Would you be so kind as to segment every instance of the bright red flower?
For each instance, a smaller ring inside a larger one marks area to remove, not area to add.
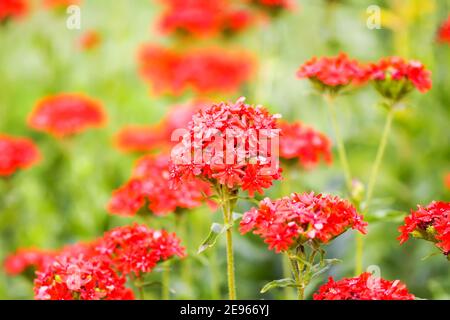
[[[212,93],[230,93],[238,90],[241,85],[250,78],[254,67],[254,62],[250,55],[244,52],[228,51],[221,49],[212,48],[188,50],[180,52],[150,44],[142,47],[139,54],[140,71],[143,77],[150,82],[154,91],[159,94],[162,93],[179,94],[186,90],[192,90],[197,93],[203,94]]]
[[[78,94],[58,94],[58,95],[47,97],[39,101],[28,119],[29,126],[39,131],[43,131],[58,137],[63,137],[79,133],[91,127],[100,127],[106,122],[106,116],[103,110],[101,103],[89,97]]]
[[[201,205],[206,195],[210,194],[210,189],[207,183],[199,180],[190,181],[182,185],[176,190],[170,190],[169,156],[146,156],[138,160],[136,164],[131,178],[126,184],[113,192],[112,197],[108,205],[108,211],[114,214],[125,215],[134,215],[147,204],[150,211],[156,215],[165,215],[174,212],[178,209],[189,209],[197,207]]]
[[[398,238],[401,244],[407,241],[409,237],[409,235],[436,243],[436,246],[442,250],[444,254],[448,256],[450,252],[450,202],[434,201],[425,207],[419,205],[416,211],[411,210],[411,214],[405,218],[404,225],[399,227],[399,231],[401,234]]]
[[[407,61],[399,57],[390,57],[382,59],[377,63],[370,66],[369,74],[371,79],[375,82],[375,88],[385,97],[397,101],[401,99],[415,88],[422,93],[424,93],[431,89],[432,85],[431,76],[431,72],[425,69],[424,65],[421,62],[413,60]]]
[[[15,253],[8,256],[7,257],[4,262],[4,268],[7,274],[12,275],[17,275],[25,272],[26,270],[31,269],[32,271],[37,270],[42,270],[54,260],[55,252],[51,251],[47,251],[39,249],[30,248],[28,249],[20,249]]]
[[[300,244],[311,239],[318,241],[325,244],[345,232],[349,228],[356,229],[365,235],[367,223],[363,221],[363,218],[349,202],[340,198],[321,194],[315,195],[313,192],[301,194],[294,193],[289,197],[285,197],[274,201],[266,198],[260,202],[259,208],[253,208],[249,211],[245,213],[240,223],[240,230],[242,234],[252,231],[263,238],[265,242],[269,245],[269,249],[274,249],[278,253],[282,251],[287,251],[291,246]]]
[[[100,45],[102,39],[101,38],[101,34],[94,30],[89,30],[82,34],[78,40],[78,45],[81,50],[92,50],[96,48]]]
[[[365,82],[367,79],[367,72],[366,67],[362,66],[357,60],[350,60],[346,54],[342,53],[335,57],[324,57],[318,58],[314,57],[310,60],[304,63],[297,72],[297,76],[300,78],[307,78],[313,82],[320,90],[331,90],[335,91],[350,85],[358,85]]]
[[[21,138],[0,134],[0,177],[5,176],[9,176],[20,169],[25,169],[30,167],[40,159],[40,154],[36,145],[30,140],[26,138]]]
[[[43,271],[38,271],[34,284],[35,299],[40,300],[127,300],[134,299],[133,292],[125,287],[126,280],[124,276],[119,276],[112,268],[108,260],[103,259],[99,257],[88,259],[82,255],[67,257],[65,256],[56,258],[54,262]]]
[[[201,110],[194,115],[182,142],[172,149],[171,179],[175,186],[182,187],[184,183],[198,179],[207,180],[214,185],[224,185],[233,190],[240,188],[247,190],[252,196],[255,191],[262,192],[263,188],[271,187],[272,181],[280,178],[280,170],[276,159],[272,159],[272,153],[269,147],[272,138],[277,138],[279,132],[276,122],[277,116],[269,114],[262,106],[255,107],[245,104],[243,97],[235,103],[225,103],[213,104]]]
[[[376,278],[368,272],[364,272],[360,276],[352,278],[345,278],[336,282],[331,276],[327,284],[320,287],[318,293],[314,294],[313,299],[316,300],[414,300],[415,296],[408,292],[407,286],[398,280],[393,281],[389,281],[382,278]]]
[[[307,126],[300,122],[290,123],[284,122],[280,122],[279,126],[281,130],[280,145],[280,157],[287,160],[294,159],[298,159],[298,162],[305,168],[311,168],[317,165],[322,157],[328,165],[332,162],[331,141],[322,133],[317,131],[312,128]]]
[[[11,18],[20,18],[27,14],[29,10],[29,5],[27,0],[0,0],[0,22],[6,19]]]
[[[162,32],[170,34],[176,33],[183,34],[188,34],[197,37],[207,37],[216,36],[221,33],[238,32],[248,27],[251,23],[252,17],[249,11],[245,10],[228,0],[163,0],[166,8],[160,20],[159,24]]]
[[[180,246],[180,240],[176,237],[175,233],[169,233],[164,230],[153,230],[144,225],[139,225],[135,224],[131,226],[118,227],[109,231],[104,235],[101,243],[96,249],[99,254],[108,256],[111,260],[114,266],[123,274],[128,274],[133,273],[139,276],[142,273],[151,272],[158,262],[164,261],[176,256],[182,258],[186,255],[184,247]]]
[[[450,15],[449,15],[446,21],[443,22],[440,27],[438,31],[437,38],[438,41],[442,43],[446,43],[450,44]]]

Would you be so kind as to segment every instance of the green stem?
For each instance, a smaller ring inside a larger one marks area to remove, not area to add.
[[[167,261],[164,266],[163,272],[162,275],[162,297],[161,295],[162,300],[170,300],[170,261]]]
[[[226,186],[222,186],[222,194],[221,192],[222,200],[222,207],[223,213],[224,223],[226,227],[226,241],[227,263],[227,276],[228,282],[229,300],[236,300],[235,272],[234,261],[233,245],[232,234],[232,214],[233,210],[231,201],[229,191]]]
[[[302,287],[300,286],[302,285],[300,277],[300,272],[299,267],[296,260],[291,258],[288,255],[288,258],[290,262],[292,270],[292,274],[294,275],[294,279],[297,286],[297,299],[299,300],[303,300],[304,298],[304,292]]]
[[[326,94],[324,97],[327,103],[328,109],[330,114],[332,125],[335,135],[340,161],[344,170],[346,186],[349,194],[353,193],[352,192],[352,176],[350,168],[344,143],[341,135],[340,128],[338,124],[335,109],[334,96],[330,94]]]
[[[367,194],[365,204],[365,209],[368,209],[371,201],[374,189],[382,159],[384,154],[388,139],[392,124],[394,113],[394,109],[395,108],[391,107],[387,116],[381,140],[379,144],[378,149],[373,167],[371,173],[369,181],[368,186]]]

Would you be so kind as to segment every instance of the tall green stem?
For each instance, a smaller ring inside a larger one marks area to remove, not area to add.
[[[328,94],[324,96],[327,103],[328,109],[330,114],[333,130],[335,134],[336,142],[337,144],[340,161],[344,170],[346,185],[349,195],[352,191],[352,177],[350,168],[344,143],[341,135],[340,128],[338,124],[337,117],[335,109],[335,98],[332,94]]]
[[[391,107],[388,113],[380,143],[379,144],[378,149],[368,184],[368,188],[367,193],[365,204],[365,208],[368,209],[372,198],[373,193],[379,170],[385,150],[392,125],[392,121],[394,116],[394,112],[395,112],[393,107]]]
[[[297,286],[297,299],[299,300],[303,300],[304,298],[304,291],[302,287],[302,284],[300,276],[301,270],[300,272],[299,267],[297,262],[295,259],[288,257],[291,264],[292,272],[293,276],[294,274],[294,279]]]

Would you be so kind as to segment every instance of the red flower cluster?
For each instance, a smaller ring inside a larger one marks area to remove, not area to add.
[[[335,282],[332,277],[330,277],[328,283],[320,287],[319,291],[313,297],[314,300],[414,300],[415,296],[408,292],[407,286],[398,280],[390,281],[380,278],[376,278],[371,274],[366,272],[357,277],[351,278],[345,278]]]
[[[180,246],[180,241],[173,232],[172,234],[164,230],[154,230],[150,229],[144,225],[135,225],[130,226],[118,227],[107,232],[104,236],[101,243],[95,248],[100,254],[108,256],[121,274],[128,274],[133,273],[138,276],[142,273],[146,273],[151,272],[158,262],[163,261],[175,256],[181,257],[185,257],[185,249]]]
[[[147,204],[150,211],[156,215],[165,215],[182,208],[188,209],[197,207],[201,205],[205,195],[209,194],[210,190],[208,184],[200,180],[190,181],[181,185],[179,189],[175,190],[170,190],[169,157],[163,155],[161,156],[146,156],[137,161],[131,178],[126,184],[113,192],[112,197],[108,205],[108,211],[114,214],[125,215],[134,215]]]
[[[398,239],[401,244],[407,241],[410,234],[415,237],[424,239],[430,241],[435,242],[437,247],[441,249],[445,255],[449,255],[450,251],[450,202],[435,201],[425,207],[419,206],[416,211],[411,210],[411,214],[405,218],[404,225],[399,227],[399,231],[401,234]]]
[[[287,251],[291,246],[300,244],[311,239],[318,241],[325,244],[336,237],[343,233],[349,228],[356,229],[365,235],[367,223],[363,221],[363,217],[357,213],[356,209],[347,201],[332,196],[319,194],[315,195],[313,192],[301,194],[293,193],[290,197],[286,197],[273,201],[267,198],[261,201],[258,209],[254,208],[244,214],[240,224],[240,230],[242,234],[252,231],[263,238],[265,242],[269,245],[269,249],[274,249],[278,253],[282,251]]]
[[[0,133],[0,177],[4,176],[8,176],[14,173],[18,170],[28,168],[37,162],[40,158],[40,154],[36,145],[31,140],[24,138],[19,138],[6,135]]]
[[[450,15],[449,15],[446,21],[443,22],[438,31],[437,38],[438,41],[442,43],[446,43],[450,44]]]
[[[150,44],[142,47],[139,56],[140,68],[142,76],[151,83],[153,88],[156,93],[164,93],[179,94],[185,90],[190,89],[197,93],[203,94],[220,92],[221,93],[227,93],[236,91],[243,83],[249,79],[254,68],[254,64],[253,60],[247,53],[241,52],[233,52],[220,49],[197,49],[184,52],[178,52],[173,50]]]
[[[181,187],[186,183],[196,178],[206,180],[215,185],[223,185],[230,189],[236,189],[241,188],[248,191],[251,197],[256,192],[263,193],[263,189],[272,186],[272,181],[280,178],[280,169],[277,162],[273,159],[269,144],[273,138],[277,138],[279,131],[276,124],[277,116],[269,114],[265,109],[260,106],[254,107],[244,103],[244,99],[240,98],[236,103],[225,103],[213,104],[195,114],[181,143],[172,149],[171,179],[175,186]]]
[[[251,23],[253,18],[249,11],[236,5],[236,3],[229,0],[162,0],[167,7],[159,22],[161,30],[165,33],[170,33],[187,34],[198,37],[207,37],[216,36],[221,33],[238,32],[248,27]]]
[[[55,252],[51,251],[47,251],[39,249],[29,248],[31,249],[20,249],[14,254],[9,256],[5,259],[4,266],[5,272],[10,275],[16,275],[21,274],[29,269],[32,271],[45,269],[44,268],[52,262],[55,254]]]
[[[6,19],[11,18],[19,18],[27,14],[29,7],[28,2],[25,0],[0,0],[0,22]]]
[[[406,61],[399,57],[391,57],[382,59],[377,63],[370,66],[369,74],[371,79],[375,81],[375,85],[378,91],[386,98],[398,101],[415,88],[421,92],[424,93],[431,89],[432,84],[431,77],[431,72],[425,69],[424,65],[418,61]]]
[[[302,65],[296,74],[300,78],[307,78],[313,82],[320,90],[331,90],[335,91],[352,84],[352,85],[361,84],[367,80],[367,69],[355,60],[350,60],[346,54],[342,53],[335,57],[324,57],[318,58],[314,57]]]
[[[291,124],[286,122],[281,122],[279,126],[281,130],[280,147],[280,157],[288,160],[291,159],[298,159],[299,163],[305,168],[311,168],[317,165],[322,157],[328,164],[332,162],[331,143],[329,139],[323,133],[316,131],[312,128],[307,126],[300,122],[296,122]]]
[[[78,40],[78,45],[81,50],[92,50],[96,48],[100,45],[101,41],[101,36],[97,31],[93,30],[89,30],[82,34]]]
[[[104,112],[100,103],[86,96],[78,94],[60,94],[53,96],[47,97],[38,102],[35,108],[28,119],[29,126],[37,130],[46,132],[57,137],[63,137],[79,133],[91,127],[99,127],[103,125],[106,119]]]
[[[37,272],[37,277],[34,284],[35,299],[40,300],[128,300],[133,299],[133,292],[125,287],[126,280],[124,276],[119,276],[112,268],[109,261],[99,258],[86,259],[82,254],[78,256],[68,257],[64,256],[56,258],[49,267],[42,271]]]

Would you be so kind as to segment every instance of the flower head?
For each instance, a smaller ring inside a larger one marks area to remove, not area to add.
[[[118,227],[109,231],[103,236],[102,241],[96,248],[97,252],[102,255],[107,255],[116,269],[123,274],[128,274],[133,273],[138,275],[152,271],[158,262],[164,261],[173,257],[177,256],[181,258],[185,256],[185,249],[180,244],[180,240],[176,237],[175,233],[169,233],[164,230],[153,230],[144,225],[139,225],[135,224],[131,226]]]
[[[96,48],[100,45],[102,39],[100,33],[94,30],[88,30],[82,34],[78,40],[78,45],[81,50],[86,50],[84,51],[92,50]]]
[[[280,145],[280,158],[288,160],[293,159],[297,159],[300,164],[305,168],[311,168],[317,165],[322,158],[328,164],[332,162],[331,141],[322,133],[317,131],[312,128],[307,126],[300,122],[290,123],[284,122],[280,122],[279,126],[281,130]]]
[[[314,57],[310,60],[304,63],[297,72],[297,76],[302,79],[305,78],[309,79],[320,91],[328,91],[337,92],[341,89],[351,85],[359,85],[367,80],[367,72],[366,67],[362,66],[357,60],[350,60],[346,54],[342,53],[335,57],[324,57],[318,58]]]
[[[178,209],[189,209],[197,207],[201,205],[206,195],[210,194],[210,189],[207,183],[197,180],[190,181],[180,186],[180,188],[175,190],[170,189],[169,157],[165,156],[145,156],[138,160],[136,164],[131,178],[125,185],[114,191],[108,206],[108,211],[114,214],[125,215],[134,215],[146,205],[150,211],[156,215],[165,215],[169,213],[174,212]]]
[[[5,176],[10,176],[20,169],[25,169],[30,167],[40,159],[40,154],[38,148],[30,139],[14,137],[8,135],[0,134],[0,177]]]
[[[58,94],[58,95],[47,97],[39,101],[28,119],[29,126],[39,131],[43,131],[58,137],[63,137],[79,133],[91,127],[100,127],[105,123],[106,117],[101,105],[98,101],[92,99],[86,96],[77,94]]]
[[[276,158],[278,155],[273,153],[270,147],[272,140],[278,138],[278,131],[276,122],[277,116],[271,114],[260,106],[254,107],[244,103],[244,99],[240,98],[236,103],[225,103],[213,104],[194,114],[182,142],[172,149],[171,166],[171,179],[174,184],[179,186],[193,179],[201,179],[209,182],[216,186],[222,185],[233,190],[240,188],[247,190],[251,196],[255,192],[262,192],[262,189],[271,186],[272,181],[280,178],[280,169]]]
[[[143,77],[150,82],[155,93],[164,93],[179,94],[186,90],[192,90],[197,93],[201,94],[216,93],[230,93],[238,90],[241,85],[250,78],[254,67],[253,59],[247,53],[230,51],[213,48],[187,50],[180,52],[150,44],[143,46],[139,54],[140,70]]]
[[[40,300],[128,300],[133,299],[133,292],[125,287],[126,280],[124,276],[119,276],[112,268],[108,261],[100,257],[96,257],[88,259],[82,255],[68,257],[64,256],[56,258],[44,271],[38,271],[34,284],[35,299]]]
[[[363,218],[349,202],[336,197],[320,194],[315,195],[313,192],[301,194],[293,193],[290,197],[286,197],[276,200],[270,200],[268,197],[261,201],[258,208],[253,208],[249,211],[245,213],[240,223],[240,230],[242,234],[252,231],[264,239],[265,243],[269,244],[269,249],[275,249],[276,252],[286,251],[295,245],[301,244],[309,240],[313,240],[325,244],[336,237],[345,232],[349,228],[356,229],[362,233],[366,232],[366,227],[367,223],[363,221]]]
[[[445,255],[449,255],[450,251],[450,203],[448,202],[434,201],[425,207],[419,206],[416,211],[412,210],[409,216],[405,217],[404,224],[398,228],[401,234],[398,238],[401,244],[407,241],[409,237],[409,235],[436,243],[436,245]]]
[[[443,22],[439,28],[437,36],[437,40],[442,43],[446,43],[450,44],[450,15],[449,15],[446,21]]]
[[[4,264],[4,268],[7,274],[12,275],[16,275],[21,274],[30,269],[33,271],[38,270],[42,270],[52,262],[55,256],[55,252],[32,248],[27,249],[20,249],[16,252],[6,257]]]
[[[313,299],[316,300],[414,300],[415,296],[408,292],[407,286],[398,280],[391,281],[380,278],[375,278],[372,274],[365,272],[360,275],[360,276],[352,278],[345,278],[336,282],[331,276],[327,284],[320,287],[318,292],[314,294]]]
[[[422,93],[424,93],[431,89],[432,84],[431,77],[431,72],[427,70],[421,62],[413,60],[407,61],[399,57],[391,57],[382,59],[377,63],[370,66],[369,74],[371,79],[374,81],[376,88],[381,95],[386,98],[395,101],[399,101],[400,100],[415,88]]]
[[[20,18],[27,14],[29,9],[29,5],[27,0],[1,0],[0,3],[0,22],[10,18]]]

